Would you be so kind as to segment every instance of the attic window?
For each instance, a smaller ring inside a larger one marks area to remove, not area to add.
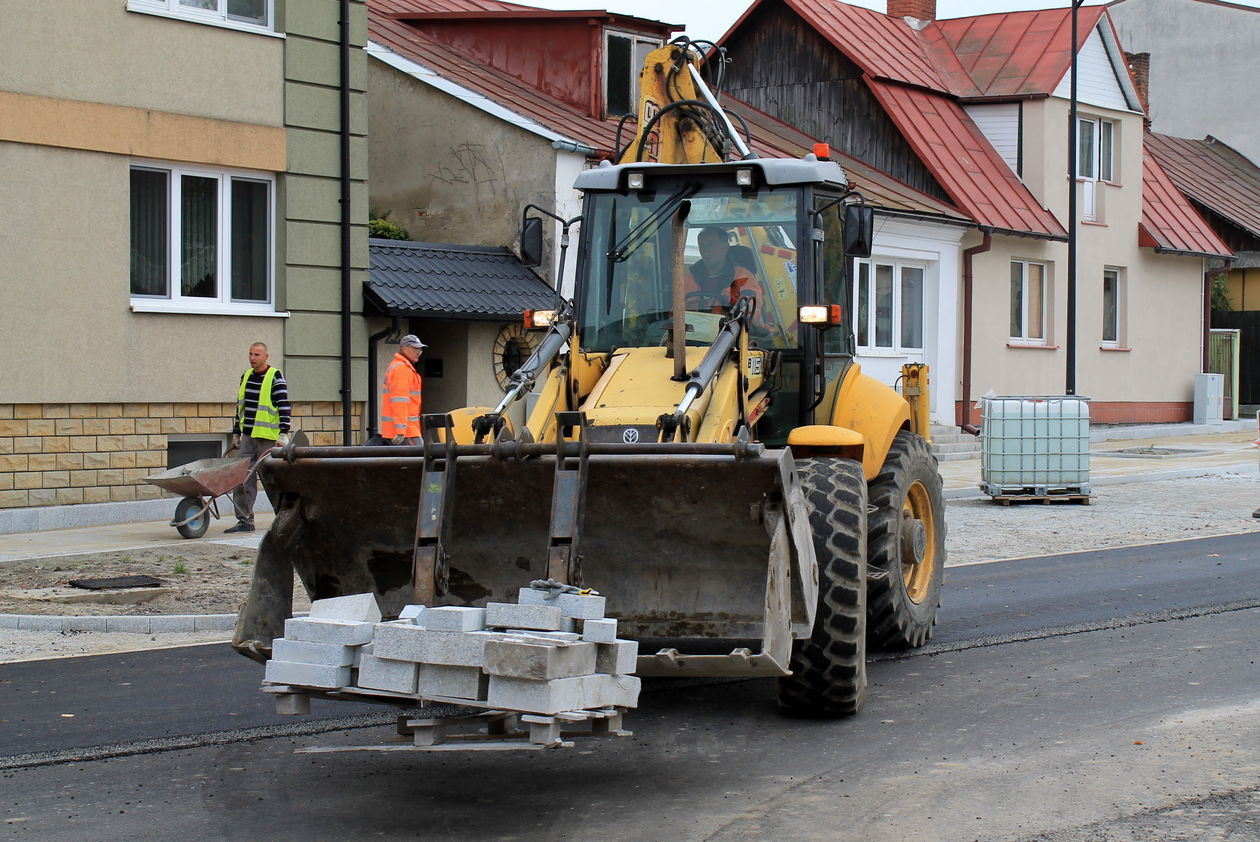
[[[639,93],[639,75],[645,58],[653,50],[661,46],[661,41],[625,32],[606,30],[604,56],[604,100],[606,117],[617,117],[637,113]]]

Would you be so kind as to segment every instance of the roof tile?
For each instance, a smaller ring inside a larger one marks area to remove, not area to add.
[[[1145,145],[1178,189],[1193,201],[1240,227],[1255,237],[1260,237],[1260,167],[1227,145],[1211,137],[1200,140],[1188,139],[1148,132]]]
[[[867,82],[915,152],[932,171],[934,176],[958,206],[981,226],[1001,232],[1022,233],[1058,239],[1066,239],[1066,231],[1050,211],[1042,207],[987,140],[959,104],[947,95],[868,78]]]
[[[1176,187],[1148,148],[1143,149],[1143,209],[1139,232],[1139,245],[1155,247],[1156,251],[1212,257],[1228,257],[1233,253]]]
[[[580,111],[529,86],[503,72],[475,63],[454,49],[393,18],[389,14],[476,4],[497,5],[491,0],[369,0],[369,39],[451,82],[531,120],[557,134],[595,149],[597,157],[613,158],[618,140],[617,121],[601,119]],[[853,179],[871,204],[881,209],[941,216],[957,221],[963,219],[956,209],[856,160],[833,152],[833,156]],[[764,156],[795,157],[812,150],[815,139],[732,98],[723,99],[748,120],[752,131],[752,147]],[[619,141],[624,144],[632,138],[634,128],[632,124],[624,130]]]
[[[526,309],[548,308],[554,304],[555,292],[550,286],[522,264],[508,249],[405,241],[370,239],[369,243],[370,269],[364,292],[366,310],[384,315],[423,316],[437,315],[490,320],[512,320]]]

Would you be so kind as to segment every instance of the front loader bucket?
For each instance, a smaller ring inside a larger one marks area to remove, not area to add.
[[[553,518],[553,489],[571,487],[558,479],[556,445],[511,442],[451,447],[445,477],[429,476],[431,490],[446,481],[449,517],[437,543],[447,566],[431,601],[436,604],[479,605],[489,601],[516,601],[517,590],[535,579],[555,576],[556,534],[566,536],[579,561],[567,569],[572,580],[606,595],[608,616],[618,618],[621,637],[762,639],[767,650],[772,642],[781,673],[792,634],[808,634],[817,595],[812,539],[790,453],[757,445],[591,444],[585,460],[583,493],[558,500]],[[425,469],[424,447],[407,448],[302,448],[265,460],[260,472],[278,508],[274,524],[262,541],[250,595],[238,621],[234,641],[238,649],[265,653],[290,614],[294,570],[313,600],[368,591],[378,593],[383,615],[392,616],[414,599],[416,579],[434,581],[432,569],[414,570],[418,515]],[[577,524],[580,534],[567,536],[562,524]],[[575,520],[566,505],[583,508]]]

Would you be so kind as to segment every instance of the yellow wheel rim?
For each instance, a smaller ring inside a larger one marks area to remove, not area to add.
[[[928,489],[921,481],[914,481],[903,500],[901,528],[901,557],[903,582],[909,599],[917,604],[922,602],[929,592],[939,561],[937,553],[937,526]]]

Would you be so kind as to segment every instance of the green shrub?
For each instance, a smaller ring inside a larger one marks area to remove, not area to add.
[[[401,240],[410,240],[411,236],[403,227],[389,220],[390,211],[381,212],[377,211],[369,211],[369,234],[370,238]]]

